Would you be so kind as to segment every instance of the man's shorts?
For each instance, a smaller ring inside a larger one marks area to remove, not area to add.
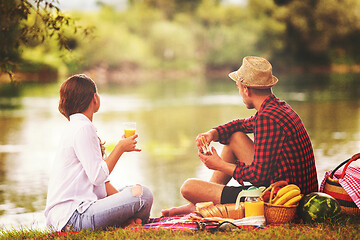
[[[242,190],[245,190],[249,188],[251,186],[224,186],[223,191],[222,189],[221,200],[221,204],[234,203],[235,203],[238,195]],[[241,199],[242,201],[244,200],[242,199]]]

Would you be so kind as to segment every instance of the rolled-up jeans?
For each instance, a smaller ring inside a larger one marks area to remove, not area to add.
[[[87,210],[82,213],[80,213],[76,210],[73,214],[64,228],[64,229],[71,229],[78,231],[85,229],[96,230],[104,229],[108,227],[119,227],[128,220],[132,218],[134,219],[139,218],[144,224],[148,221],[153,201],[153,196],[150,190],[146,187],[142,185],[142,193],[138,196],[134,196],[132,192],[133,186],[128,186],[119,190],[119,192],[110,196],[95,201]]]

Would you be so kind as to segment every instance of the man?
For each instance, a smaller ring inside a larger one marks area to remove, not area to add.
[[[318,190],[317,175],[313,151],[309,136],[300,118],[287,103],[276,98],[273,94],[271,88],[279,81],[272,73],[272,65],[264,58],[250,56],[244,58],[241,67],[236,71],[229,74],[230,78],[235,81],[244,103],[248,109],[256,109],[258,113],[247,119],[238,119],[217,127],[197,136],[196,143],[199,149],[198,154],[201,160],[207,168],[215,170],[209,182],[196,179],[188,179],[181,188],[181,193],[190,203],[186,205],[161,211],[164,216],[189,213],[195,211],[195,203],[211,201],[215,204],[234,203],[239,192],[247,187],[242,186],[236,187],[226,185],[232,177],[241,184],[245,181],[257,186],[268,186],[272,183],[281,180],[298,185],[304,195]],[[212,148],[213,155],[206,155],[202,152],[200,140],[201,135],[205,137],[207,144],[213,141],[217,141],[225,145],[220,157],[214,148]],[[246,134],[254,132],[254,140],[250,139]]]

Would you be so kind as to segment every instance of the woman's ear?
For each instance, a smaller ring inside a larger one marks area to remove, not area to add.
[[[92,101],[94,108],[94,113],[95,113],[99,110],[100,106],[100,96],[96,93],[94,93],[94,96]]]

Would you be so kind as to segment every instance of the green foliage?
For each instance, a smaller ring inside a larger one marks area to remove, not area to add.
[[[247,55],[258,55],[271,59],[274,64],[305,64],[359,64],[360,58],[358,43],[360,39],[360,2],[356,0],[311,0],[299,1],[279,0],[275,1],[249,0],[247,5],[237,5],[225,4],[219,0],[178,1],[174,0],[130,0],[126,9],[118,10],[113,6],[102,4],[101,10],[94,12],[71,12],[71,18],[66,16],[50,1],[36,0],[34,7],[25,0],[11,1],[0,1],[2,7],[1,24],[6,24],[6,34],[0,36],[1,66],[1,70],[11,74],[16,64],[22,61],[48,65],[57,69],[60,74],[64,74],[97,68],[119,70],[128,70],[165,68],[184,70],[196,68],[235,68],[239,66],[243,57]],[[92,28],[92,37],[75,34],[80,26],[85,26],[81,29],[86,33]],[[71,50],[66,53],[63,48]]]
[[[61,49],[70,47],[69,40],[65,33],[66,27],[71,27],[75,34],[82,27],[75,25],[73,19],[62,13],[57,6],[57,1],[53,0],[16,0],[12,1],[0,0],[0,52],[1,56],[0,61],[0,72],[7,73],[12,81],[13,79],[13,72],[18,63],[22,62],[21,55],[21,49],[24,48],[37,46],[42,43],[48,38],[54,38]],[[89,29],[83,29],[85,34],[89,34]]]
[[[179,65],[188,62],[192,63],[195,58],[195,50],[196,52],[194,36],[185,27],[181,25],[176,23],[163,21],[159,21],[151,26],[149,35],[148,36],[149,41],[148,42],[150,49],[152,49],[154,55],[159,61],[160,59],[160,64],[166,64],[176,63]]]
[[[356,0],[306,0],[304,1],[292,1],[283,7],[281,7],[283,11],[280,19],[287,25],[285,36],[286,38],[284,52],[287,52],[291,57],[296,58],[303,62],[316,63],[323,63],[328,64],[335,61],[338,58],[344,58],[344,54],[358,63],[360,59],[359,54],[359,49],[353,48],[358,44],[360,37],[360,6],[360,2]]]

